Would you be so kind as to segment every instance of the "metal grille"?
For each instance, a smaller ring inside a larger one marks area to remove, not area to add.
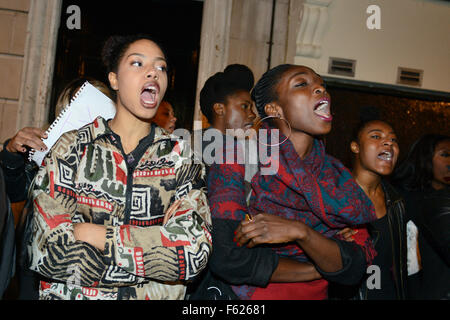
[[[347,59],[330,57],[329,62],[328,74],[342,75],[341,76],[355,77],[356,60]]]

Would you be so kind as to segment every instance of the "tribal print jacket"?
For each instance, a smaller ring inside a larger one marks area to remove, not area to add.
[[[202,164],[190,161],[189,151],[183,140],[167,133],[157,126],[153,126],[150,135],[141,140],[135,151],[127,156],[123,152],[119,136],[113,133],[104,118],[97,118],[94,122],[78,130],[64,134],[47,155],[35,179],[32,194],[34,201],[33,235],[28,244],[31,269],[41,274],[47,281],[40,281],[40,299],[128,299],[133,300],[184,299],[187,281],[196,277],[206,265],[212,248],[210,211],[205,193],[205,170]],[[85,242],[74,240],[73,224],[85,222],[106,226],[106,243],[103,252]],[[176,199],[184,199],[174,215],[163,225],[164,213]]]

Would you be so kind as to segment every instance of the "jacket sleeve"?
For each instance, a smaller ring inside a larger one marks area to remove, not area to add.
[[[433,192],[429,195],[425,196],[423,204],[422,217],[423,215],[423,233],[426,238],[446,263],[446,264],[450,266],[450,192],[448,188]]]
[[[141,227],[129,225],[125,225],[118,227],[107,227],[105,255],[111,265],[115,265],[126,273],[162,281],[193,280],[205,267],[212,249],[211,228],[211,218],[205,191],[205,169],[202,163],[185,162],[176,167],[176,180],[175,199],[182,199],[181,205],[173,216],[162,226]]]
[[[245,284],[262,287],[267,285],[272,275],[278,264],[278,256],[271,248],[265,247],[254,247],[256,248],[238,247],[233,241],[234,232],[249,210],[245,198],[245,187],[244,183],[245,171],[245,166],[237,163],[232,164],[212,164],[209,171],[208,178],[208,195],[211,211],[213,218],[213,241],[214,251],[211,257],[209,266],[212,273],[216,276],[224,280],[228,283],[238,285]]]
[[[342,259],[342,269],[332,273],[323,272],[317,265],[316,267],[319,273],[327,280],[341,285],[350,286],[358,284],[362,280],[366,273],[367,268],[372,262],[377,253],[374,248],[373,243],[366,225],[358,226],[352,227],[352,229],[358,232],[353,236],[354,242],[347,241],[341,236],[336,234],[336,236],[329,238],[336,242],[339,247]]]
[[[233,240],[234,232],[241,222],[239,221],[224,219],[217,219],[213,218],[213,241],[214,251],[210,259],[209,268],[214,275],[230,284],[237,285],[245,284],[262,287],[266,286],[269,282],[272,275],[278,265],[279,257],[272,249],[265,247],[248,248],[244,246],[239,248]]]
[[[9,152],[6,147],[10,140],[6,140],[3,149],[0,153],[0,165],[3,169],[7,194],[9,198],[12,203],[21,201],[26,200],[27,196],[27,178],[25,168],[25,159],[22,154],[14,153]]]
[[[3,297],[3,295],[7,289],[15,273],[16,265],[15,259],[16,255],[14,217],[10,205],[8,197],[6,196],[2,170],[0,167],[0,297]]]
[[[70,191],[77,168],[76,150],[77,146],[75,132],[70,132],[63,135],[48,153],[35,178],[32,194],[33,198],[33,219],[32,224],[33,234],[28,247],[30,262],[30,269],[39,273],[45,277],[54,280],[89,287],[96,287],[102,279],[107,269],[101,251],[85,242],[76,241],[74,236],[72,219],[77,216],[76,207],[77,202],[75,192]]]
[[[357,244],[353,242],[349,242],[342,240],[331,238],[333,240],[338,244],[340,251],[342,259],[343,266],[341,270],[331,273],[323,272],[317,265],[316,268],[323,277],[325,279],[332,282],[343,285],[347,285],[349,286],[358,284],[364,276],[366,272],[366,258],[364,253],[361,247]]]

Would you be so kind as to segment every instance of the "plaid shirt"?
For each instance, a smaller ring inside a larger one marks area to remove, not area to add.
[[[78,130],[64,134],[47,155],[34,181],[33,192],[34,205],[33,236],[28,246],[31,259],[31,269],[43,275],[49,281],[41,281],[40,299],[184,299],[187,280],[193,279],[205,267],[212,249],[210,213],[205,192],[205,170],[202,164],[194,164],[189,156],[190,152],[183,141],[175,136],[169,135],[159,127],[153,126],[150,135],[141,140],[134,152],[126,156],[121,146],[120,138],[111,131],[103,118],[97,118],[94,122]],[[106,243],[103,252],[85,242],[74,240],[73,224],[82,222],[106,225]],[[162,225],[164,213],[176,199],[183,199],[182,204],[166,224]]]

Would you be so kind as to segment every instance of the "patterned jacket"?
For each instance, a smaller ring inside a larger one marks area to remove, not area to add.
[[[33,191],[34,205],[33,236],[28,246],[32,269],[48,279],[40,283],[40,299],[184,299],[187,281],[192,280],[205,267],[212,249],[210,213],[205,192],[205,170],[202,164],[192,162],[185,142],[153,125],[150,135],[141,140],[134,152],[126,156],[121,146],[120,137],[113,133],[103,118],[97,118],[94,122],[78,130],[64,134],[47,155],[34,181]],[[93,223],[106,226],[106,244],[103,252],[87,243],[74,240],[73,223]],[[166,224],[162,225],[164,213],[176,199],[183,199],[182,204]]]

